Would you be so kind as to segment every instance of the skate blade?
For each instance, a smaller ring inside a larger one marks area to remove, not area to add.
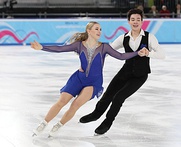
[[[103,136],[105,134],[102,134],[94,133],[94,136]]]

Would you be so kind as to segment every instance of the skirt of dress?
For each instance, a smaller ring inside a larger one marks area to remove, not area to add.
[[[94,77],[86,77],[85,73],[83,72],[81,72],[78,70],[72,74],[68,80],[66,84],[63,88],[60,89],[60,93],[65,92],[69,93],[70,94],[75,97],[78,95],[79,95],[83,88],[90,86],[93,86],[93,93],[91,99],[95,97],[96,96],[97,98],[100,97],[103,92],[102,82],[103,83],[102,75]]]

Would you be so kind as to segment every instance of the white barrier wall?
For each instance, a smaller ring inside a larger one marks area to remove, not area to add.
[[[17,19],[11,20],[5,19],[1,19],[0,24],[0,41],[1,45],[22,45],[29,44],[31,41],[36,40],[43,44],[64,44],[70,37],[72,35],[76,32],[84,32],[86,24],[90,21],[96,21],[100,23],[102,28],[102,35],[100,41],[105,42],[111,42],[116,39],[119,35],[123,34],[130,29],[129,25],[126,19],[84,19],[80,18],[81,19],[25,19]],[[181,44],[181,19],[145,19],[143,23],[143,29],[152,33],[156,36],[161,44]]]

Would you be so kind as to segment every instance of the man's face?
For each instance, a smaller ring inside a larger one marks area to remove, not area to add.
[[[132,14],[129,21],[128,21],[130,25],[132,30],[137,31],[139,31],[141,28],[143,20],[142,22],[141,17],[139,14]]]

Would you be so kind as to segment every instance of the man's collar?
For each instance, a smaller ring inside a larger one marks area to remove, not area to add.
[[[143,29],[141,29],[139,36],[145,36],[145,33]],[[131,38],[131,29],[125,36],[125,37],[130,36]]]

